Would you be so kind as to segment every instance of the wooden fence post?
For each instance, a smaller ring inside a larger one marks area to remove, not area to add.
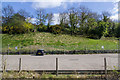
[[[58,76],[58,58],[56,58],[56,76]]]
[[[22,63],[21,58],[19,58],[19,73],[21,70]]]
[[[2,63],[3,67],[2,65],[3,69],[3,72],[6,72],[7,60],[3,54],[2,61]]]
[[[105,79],[107,79],[107,65],[106,58],[104,58],[104,65],[105,75]]]

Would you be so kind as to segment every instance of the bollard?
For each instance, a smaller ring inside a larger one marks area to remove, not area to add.
[[[56,76],[58,76],[58,58],[56,58]]]
[[[21,70],[21,68],[22,64],[21,66],[22,61],[21,63],[21,58],[19,58],[19,73]]]
[[[106,58],[104,58],[104,65],[105,75],[105,79],[107,80],[107,65]]]

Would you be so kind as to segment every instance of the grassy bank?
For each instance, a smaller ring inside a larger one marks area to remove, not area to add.
[[[105,74],[97,74],[99,73],[93,74],[94,73],[86,74],[76,74],[78,73],[70,74],[65,74],[67,75],[63,74],[60,74],[56,76],[55,74],[48,73],[42,72],[44,73],[40,73],[32,71],[26,71],[28,72],[24,71],[18,72],[10,71],[8,72],[3,72],[2,76],[3,80],[14,80],[12,79],[17,80],[25,80],[23,79],[28,80],[40,80],[38,79],[47,80],[60,80],[58,79],[63,80],[87,80],[85,79],[94,80],[92,79],[96,80],[94,79],[103,80],[105,79]],[[120,74],[116,72],[111,72],[107,74],[107,79],[112,80],[110,79],[114,80],[118,80],[119,79],[118,75]]]
[[[50,33],[40,32],[42,33],[38,32],[36,32],[34,33],[18,34],[14,35],[2,34],[2,45],[3,51],[6,51],[8,48],[8,43],[9,45],[9,50],[14,51],[15,51],[15,46],[18,46],[18,51],[19,49],[24,50],[34,50],[38,49],[51,50],[49,51],[54,50],[66,50],[64,51],[71,50],[86,50],[84,49],[91,50],[101,50],[101,46],[104,46],[105,51],[106,50],[110,50],[117,49],[117,45],[118,41],[113,38],[107,38],[95,39],[91,39],[83,37],[78,36],[64,35],[66,34],[55,35]]]
[[[33,71],[32,72],[30,71],[23,71],[19,72],[9,71],[10,72],[5,72],[1,75],[4,76],[1,78],[5,78],[12,79],[10,78],[19,79],[36,79],[34,78],[39,79],[51,79],[49,80],[53,79],[57,79],[55,78],[60,79],[69,79],[70,78],[71,79],[72,78],[76,80],[77,79],[81,79],[94,78],[95,77],[100,78],[102,76],[100,74],[88,74],[90,75],[86,74],[80,74],[74,73],[76,74],[71,74],[67,75],[66,73],[66,75],[62,74],[60,74],[57,76],[54,74],[49,73],[45,73],[45,72],[41,74]],[[103,75],[102,75],[103,78],[105,76]]]

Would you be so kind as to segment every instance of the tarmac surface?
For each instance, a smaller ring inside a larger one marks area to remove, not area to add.
[[[0,71],[2,71],[2,55],[0,55]],[[2,72],[0,72],[0,79],[2,79]]]
[[[107,62],[107,69],[111,70],[115,68],[114,67],[115,65],[117,69],[118,67],[118,54],[89,54],[83,55],[84,54],[80,55],[46,55],[42,56],[28,55],[7,55],[3,56],[6,58],[7,66],[6,64],[7,70],[19,70],[19,58],[21,58],[22,62],[22,70],[55,70],[56,66],[55,67],[56,62],[56,58],[58,58],[59,70],[104,70],[104,58],[106,58]],[[1,66],[1,62],[0,64]]]

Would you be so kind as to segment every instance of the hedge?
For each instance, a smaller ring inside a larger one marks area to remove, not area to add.
[[[45,51],[46,54],[94,54],[107,53],[120,53],[120,50],[75,50],[73,51]],[[23,51],[13,52],[9,52],[9,54],[36,54],[37,50],[35,51],[36,50],[32,51]],[[2,54],[8,54],[8,52],[2,52]]]

